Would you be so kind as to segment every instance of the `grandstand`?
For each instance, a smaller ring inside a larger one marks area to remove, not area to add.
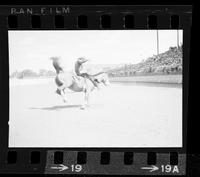
[[[150,75],[177,74],[182,74],[182,46],[180,47],[170,47],[169,50],[163,53],[150,57],[145,60],[136,64],[127,64],[123,66],[116,68],[112,69],[108,71],[109,77],[129,76],[140,75]]]

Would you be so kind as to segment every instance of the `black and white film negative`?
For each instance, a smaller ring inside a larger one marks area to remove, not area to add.
[[[0,141],[0,173],[66,174],[105,175],[187,175],[186,152],[187,146],[186,135],[188,104],[188,94],[190,43],[190,38],[192,22],[192,6],[138,6],[131,5],[121,6],[107,5],[91,6],[66,5],[54,6],[22,6],[0,6],[0,70],[1,108]]]

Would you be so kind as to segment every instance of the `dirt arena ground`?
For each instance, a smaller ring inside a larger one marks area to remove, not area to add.
[[[63,102],[59,95],[55,94],[56,86],[52,77],[51,79],[13,80],[10,81],[10,110],[9,133],[9,146],[14,147],[103,147],[178,147],[182,146],[182,89],[183,88],[168,84],[161,85],[151,84],[117,83],[111,83],[111,86],[107,88],[103,87],[99,91],[95,90],[91,95],[90,101],[91,105],[87,110],[81,110],[80,106],[83,100],[83,93],[74,93],[70,92],[68,95],[68,103]]]

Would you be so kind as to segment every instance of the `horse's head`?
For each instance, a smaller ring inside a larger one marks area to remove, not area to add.
[[[101,73],[100,73],[94,78],[96,79],[98,83],[102,83],[106,86],[109,86],[110,84],[110,82],[107,74],[103,72]]]
[[[109,86],[110,84],[110,82],[107,74],[104,74],[103,77],[103,81],[104,85]]]

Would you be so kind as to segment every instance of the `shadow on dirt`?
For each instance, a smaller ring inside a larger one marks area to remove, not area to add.
[[[58,106],[46,107],[37,108],[35,107],[31,107],[30,109],[47,110],[51,111],[56,110],[64,109],[71,108],[79,108],[82,106],[80,105],[56,105]]]

